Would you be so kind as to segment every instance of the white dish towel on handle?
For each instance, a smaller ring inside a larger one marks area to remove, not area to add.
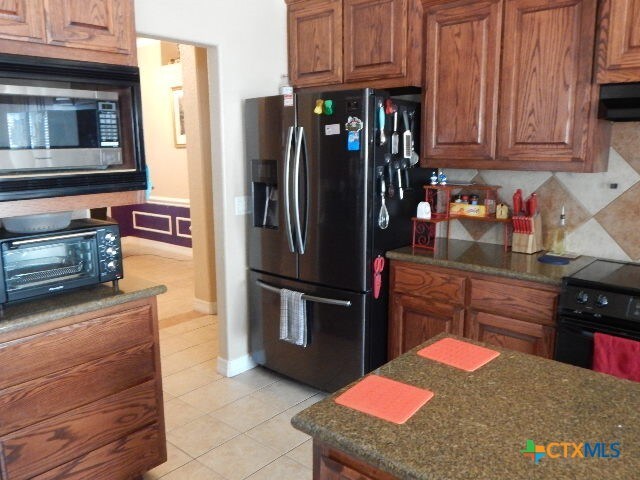
[[[302,299],[303,293],[294,291],[287,289],[280,289],[280,332],[279,339],[303,347],[307,347],[307,332],[306,301]]]

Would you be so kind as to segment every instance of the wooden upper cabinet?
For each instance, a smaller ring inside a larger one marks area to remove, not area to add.
[[[0,50],[4,53],[116,64],[137,65],[133,9],[133,0],[0,0]]]
[[[599,15],[599,32],[597,58],[597,82],[602,83],[640,82],[640,0],[602,0]]]
[[[471,0],[452,4],[438,4],[425,9],[426,60],[425,64],[426,102],[423,121],[425,137],[423,141],[429,158],[482,158],[491,159],[495,154],[495,128],[496,124],[500,59],[500,36],[502,25],[502,0],[477,1]]]
[[[299,88],[337,85],[334,89],[345,83],[352,88],[366,87],[387,88],[406,86],[420,86],[422,82],[422,5],[420,0],[285,0],[288,6],[288,33],[289,77],[292,85]]]
[[[132,10],[127,7],[128,3],[120,0],[46,0],[46,12],[49,29],[49,43],[62,46],[87,49],[128,55],[132,53],[132,46],[135,39],[135,32],[131,30],[132,20]]]
[[[43,9],[43,0],[0,0],[0,39],[17,40],[22,41],[43,42],[45,37],[45,31]]]
[[[342,0],[321,0],[291,3],[288,8],[288,39],[290,74],[290,84],[301,87],[316,85],[342,83]]]
[[[498,141],[499,157],[510,161],[567,163],[567,170],[583,170],[589,138],[589,114],[597,105],[592,99],[592,73],[596,10],[596,0],[507,0],[505,10],[502,74]]]
[[[364,80],[375,77],[379,78],[400,77],[406,75],[407,51],[407,6],[408,0],[344,0],[343,8],[344,18],[343,36],[344,40],[344,81]]]

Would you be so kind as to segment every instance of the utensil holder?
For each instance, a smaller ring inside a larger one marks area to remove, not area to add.
[[[542,230],[541,225],[541,219],[539,213],[532,218],[532,233],[527,234],[523,233],[513,233],[512,240],[512,252],[531,254],[536,253],[543,250]]]

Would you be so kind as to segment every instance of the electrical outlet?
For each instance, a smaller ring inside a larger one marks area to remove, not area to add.
[[[235,202],[235,215],[240,216],[249,214],[250,212],[249,204],[250,204],[248,196],[237,196],[234,198]]]

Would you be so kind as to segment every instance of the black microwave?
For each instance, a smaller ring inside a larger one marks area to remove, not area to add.
[[[0,55],[0,201],[136,190],[146,190],[147,184],[143,144],[139,69],[135,67],[12,55]]]
[[[80,287],[106,282],[114,282],[114,287],[123,276],[122,255],[119,227],[116,223],[90,219],[72,220],[69,226],[63,229],[45,233],[15,234],[2,229],[0,233],[0,305],[65,292]]]

